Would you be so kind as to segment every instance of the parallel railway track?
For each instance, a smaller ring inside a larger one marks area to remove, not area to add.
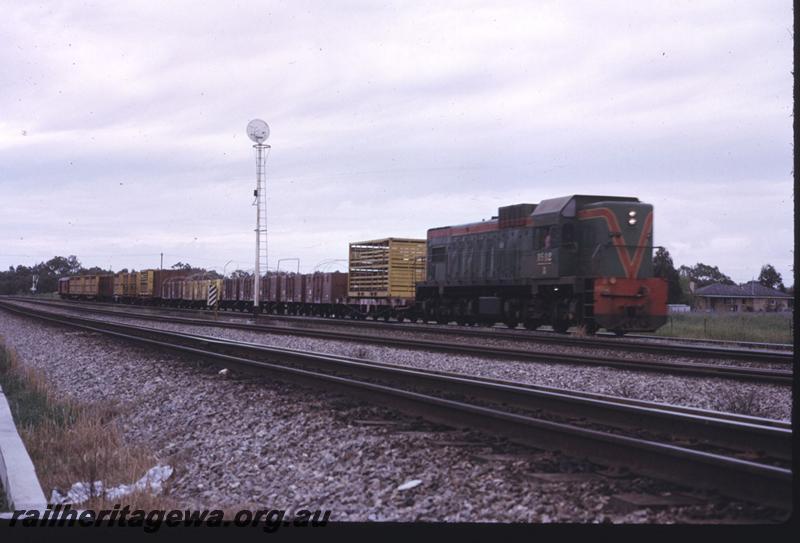
[[[306,327],[295,328],[283,326],[192,318],[170,315],[158,315],[99,308],[87,308],[80,305],[39,302],[40,304],[121,317],[199,326],[221,327],[276,334],[300,336],[313,338],[374,344],[390,347],[432,351],[497,359],[505,359],[530,362],[542,362],[602,366],[633,370],[708,377],[719,377],[749,381],[791,384],[793,376],[792,371],[779,369],[758,368],[717,364],[709,364],[663,361],[553,353],[534,352],[529,350],[462,344],[447,342],[353,333],[328,330],[319,330]]]
[[[290,350],[196,335],[163,331],[152,328],[53,313],[0,301],[0,308],[58,325],[65,325],[214,360],[225,365],[258,372],[312,386],[321,386],[401,409],[433,421],[459,427],[467,426],[505,437],[509,440],[542,449],[557,450],[607,465],[623,466],[636,473],[696,488],[710,489],[729,496],[788,509],[791,505],[791,426],[781,421],[688,408],[465,376],[456,374],[418,370],[338,356]]]
[[[411,332],[416,331],[433,334],[464,336],[515,341],[600,348],[698,358],[715,358],[789,364],[793,362],[793,351],[789,345],[753,344],[744,349],[713,345],[686,344],[684,339],[679,343],[652,336],[629,336],[636,339],[609,337],[605,335],[590,337],[579,337],[539,331],[516,330],[494,327],[472,327],[390,322],[267,314],[257,316],[255,322],[288,322],[307,327],[319,324],[331,327],[365,328],[391,331],[402,330]],[[6,299],[42,303],[51,303],[74,307],[87,306],[133,309],[158,310],[196,315],[200,318],[210,319],[212,314],[209,310],[175,308],[164,308],[153,306],[134,306],[97,302],[68,302],[44,300],[27,297],[10,297]],[[218,314],[230,319],[253,321],[253,315],[231,311],[223,311]],[[657,338],[658,342],[650,341]]]

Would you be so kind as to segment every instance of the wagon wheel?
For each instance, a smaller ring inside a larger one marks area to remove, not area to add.
[[[587,319],[583,324],[585,331],[586,335],[594,335],[597,331],[599,329],[599,325],[592,319]]]
[[[535,320],[529,320],[524,323],[524,325],[526,329],[531,331],[535,330],[539,327],[541,323],[537,320],[533,319]]]
[[[560,320],[552,323],[552,327],[554,331],[561,334],[566,333],[569,327],[569,321],[565,320]]]

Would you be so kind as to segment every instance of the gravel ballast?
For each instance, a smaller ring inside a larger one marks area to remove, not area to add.
[[[539,473],[571,473],[595,470],[599,467],[554,453],[523,449],[489,437],[461,430],[447,431],[383,408],[358,403],[339,395],[262,378],[218,375],[218,370],[184,356],[160,352],[92,333],[44,324],[0,311],[0,331],[7,345],[17,351],[22,362],[40,368],[58,390],[79,400],[114,402],[121,412],[118,421],[127,439],[150,446],[159,459],[177,468],[169,484],[170,496],[192,507],[331,509],[331,521],[347,520],[553,522],[678,522],[774,518],[773,511],[711,495],[696,505],[620,512],[610,506],[615,494],[679,492],[679,487],[641,477],[602,477],[554,482],[537,479]],[[405,491],[397,488],[414,479],[422,483]],[[274,336],[289,342],[312,342],[308,339]],[[341,348],[384,351],[378,348],[345,345]],[[575,373],[578,367],[553,365]],[[250,333],[224,330],[237,335]],[[211,334],[208,328],[196,332]]]
[[[104,315],[95,315],[91,318],[148,326],[162,330],[177,331],[306,351],[333,354],[424,369],[452,372],[529,384],[604,394],[649,401],[784,420],[790,420],[792,407],[792,388],[786,385],[744,382],[731,379],[684,376],[652,372],[635,371],[609,367],[539,362],[521,362],[388,347],[350,342],[233,329],[170,323]],[[572,348],[572,352],[583,355],[618,356],[620,353]],[[48,308],[48,311],[70,314],[74,311]],[[553,344],[542,347],[558,352]],[[90,316],[83,312],[76,312],[81,315]]]

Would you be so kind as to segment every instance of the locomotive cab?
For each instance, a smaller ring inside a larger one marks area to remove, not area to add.
[[[572,196],[542,201],[532,214],[533,234],[533,259],[532,265],[523,271],[526,276],[536,279],[551,279],[576,275],[578,245],[575,238],[575,217],[576,203]]]

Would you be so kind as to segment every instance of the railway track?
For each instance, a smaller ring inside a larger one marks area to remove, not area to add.
[[[763,348],[772,344],[752,344],[748,349],[669,342],[669,338],[659,338],[655,336],[630,336],[638,339],[616,338],[607,336],[581,337],[539,331],[513,330],[498,327],[478,328],[450,325],[439,325],[312,317],[268,314],[256,317],[256,322],[289,322],[308,327],[318,324],[333,327],[365,328],[392,331],[403,330],[445,335],[462,336],[583,347],[588,347],[696,358],[717,358],[792,365],[794,352],[789,345],[780,344],[771,348]],[[212,313],[207,310],[142,306],[122,306],[118,304],[90,302],[71,302],[36,300],[29,297],[9,297],[8,299],[38,303],[62,304],[73,307],[85,306],[146,309],[190,314],[210,320]],[[254,318],[252,314],[224,311],[218,314],[237,320],[246,320],[252,322]]]
[[[626,467],[633,472],[691,487],[717,491],[725,495],[787,509],[791,507],[791,428],[786,422],[620,398],[505,382],[442,372],[425,371],[338,356],[290,350],[185,333],[169,332],[146,327],[54,313],[1,301],[0,307],[24,316],[201,357],[238,369],[245,369],[312,386],[321,386],[394,407],[439,423],[459,427],[466,426],[505,437],[510,440],[540,449],[556,450],[607,465]]]
[[[396,348],[434,351],[496,359],[504,359],[529,362],[540,362],[613,367],[623,369],[705,377],[720,377],[745,381],[790,384],[794,374],[790,370],[759,368],[726,365],[662,361],[555,353],[532,352],[527,350],[414,339],[326,330],[317,330],[305,327],[301,328],[228,321],[219,321],[169,315],[158,315],[110,309],[81,307],[76,305],[45,302],[39,304],[114,316],[197,326],[221,327],[266,333],[373,344]]]

